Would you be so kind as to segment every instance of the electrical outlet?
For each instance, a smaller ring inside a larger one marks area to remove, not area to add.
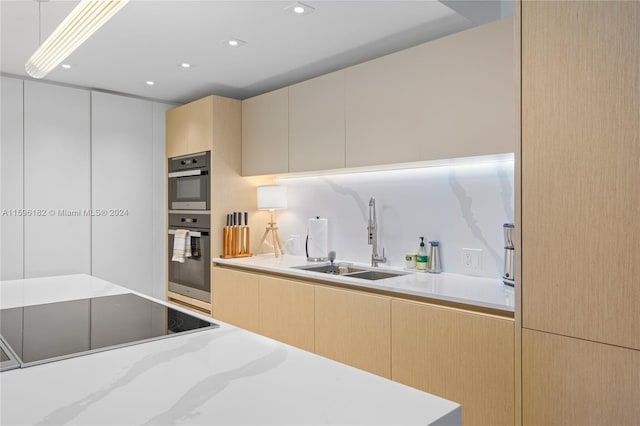
[[[482,272],[482,255],[483,251],[480,249],[462,248],[462,260],[463,270],[468,273],[478,273]]]

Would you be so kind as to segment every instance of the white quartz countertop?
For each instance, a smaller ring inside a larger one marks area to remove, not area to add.
[[[378,268],[406,272],[406,275],[378,280],[366,280],[354,278],[347,276],[333,275],[293,268],[292,267],[312,264],[303,256],[282,255],[277,258],[273,254],[241,258],[226,259],[218,258],[211,259],[214,263],[267,272],[290,275],[296,277],[319,280],[344,284],[371,289],[375,289],[435,299],[510,312],[514,312],[514,288],[503,284],[501,279],[484,278],[448,273],[434,274],[391,268]],[[367,267],[367,265],[353,264],[357,266]],[[336,263],[344,262],[338,259]]]
[[[0,373],[0,423],[4,425],[74,424],[83,425],[167,425],[171,424],[318,425],[461,425],[461,407],[455,403],[214,320],[220,327],[126,347]],[[0,308],[5,308],[131,292],[140,294],[87,275],[75,275],[0,282]],[[184,309],[158,301],[179,310]]]

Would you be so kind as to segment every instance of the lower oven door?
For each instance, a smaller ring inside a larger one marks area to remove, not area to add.
[[[175,230],[169,230],[168,258],[169,262],[169,291],[200,300],[207,303],[211,303],[211,294],[210,271],[211,260],[210,249],[210,237],[208,231],[190,231],[191,238],[193,242],[192,247],[196,246],[199,247],[199,256],[195,256],[186,258],[184,263],[172,261],[174,244],[174,236]]]

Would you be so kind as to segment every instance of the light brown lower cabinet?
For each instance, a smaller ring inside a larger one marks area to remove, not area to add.
[[[513,425],[515,420],[514,363],[514,320],[427,304],[392,300],[392,378],[391,379],[462,404],[463,425]]]
[[[259,333],[259,276],[255,274],[214,267],[212,271],[213,317],[220,320],[247,330]]]
[[[454,401],[462,404],[463,425],[513,425],[515,420],[514,319],[418,302],[399,300],[392,297],[310,283],[259,273],[252,273],[214,266],[212,273],[213,317],[229,323],[340,362]]]
[[[267,276],[259,276],[259,333],[263,335],[274,339],[311,352],[314,352],[314,286],[297,281]]]
[[[315,349],[317,354],[387,378],[391,378],[391,320],[390,316],[391,304],[390,298],[360,293],[352,291],[316,286],[315,291]]]
[[[522,373],[523,417],[523,426],[543,425],[640,425],[640,351],[527,329],[522,329],[522,337],[523,369]]]

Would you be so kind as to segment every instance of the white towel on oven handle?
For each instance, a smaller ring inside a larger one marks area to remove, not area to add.
[[[185,259],[192,256],[191,249],[191,237],[188,230],[182,229],[176,229],[174,237],[174,241],[172,261],[183,263],[187,260]]]

